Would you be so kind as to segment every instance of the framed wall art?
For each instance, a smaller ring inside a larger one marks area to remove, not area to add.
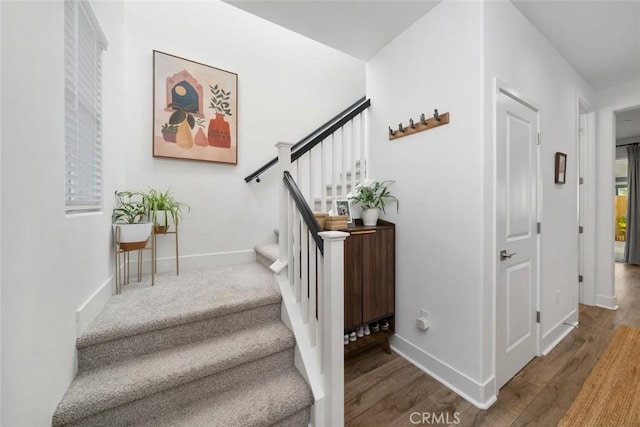
[[[566,153],[556,152],[555,157],[555,184],[565,184],[566,178],[566,162],[567,157]]]
[[[153,156],[236,164],[238,143],[237,136],[237,105],[238,95],[237,74],[210,66],[154,50],[153,55]]]

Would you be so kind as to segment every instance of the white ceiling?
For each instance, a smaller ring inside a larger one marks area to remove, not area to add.
[[[512,0],[514,4],[527,18],[556,48],[593,87],[598,89],[640,77],[640,1],[546,1]]]
[[[515,6],[551,43],[593,88],[599,89],[640,78],[640,0],[511,0]],[[222,0],[241,9],[358,58],[367,60],[416,21],[436,6],[441,0]],[[640,135],[640,111],[617,114],[617,138],[623,138]],[[622,123],[630,119],[632,123]]]
[[[512,0],[514,4],[532,24],[542,32],[556,48],[594,88],[598,89],[640,77],[640,0],[556,0],[552,1]],[[230,4],[303,35],[356,57],[365,60],[369,58],[412,24],[436,6],[440,0],[323,0],[223,0]]]
[[[640,109],[635,109],[633,110],[616,113],[616,140],[634,137],[640,137]]]
[[[359,0],[354,1],[350,0],[283,0],[222,0],[227,3],[286,28],[360,59],[367,60],[438,4],[440,0],[435,1],[427,0]]]

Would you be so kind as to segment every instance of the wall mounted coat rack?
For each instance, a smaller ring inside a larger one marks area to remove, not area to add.
[[[398,128],[395,130],[389,127],[389,140],[393,140],[437,127],[449,123],[449,112],[441,114],[439,114],[436,108],[432,118],[426,118],[424,113],[420,115],[420,120],[417,124],[410,117],[409,122],[409,126],[405,127],[403,123],[399,123]]]

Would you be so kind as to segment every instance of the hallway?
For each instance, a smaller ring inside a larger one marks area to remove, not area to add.
[[[581,386],[612,338],[616,327],[622,323],[640,328],[640,266],[615,263],[616,291],[619,309],[614,311],[596,307],[580,306],[580,327],[570,333],[550,354],[533,360],[500,390],[497,402],[487,410],[478,409],[396,354],[388,355],[378,348],[345,361],[345,421],[347,426],[415,426],[416,415],[410,415],[416,412],[433,416],[445,416],[442,420],[452,422],[459,418],[461,426],[547,426],[556,425],[566,412],[580,390]]]

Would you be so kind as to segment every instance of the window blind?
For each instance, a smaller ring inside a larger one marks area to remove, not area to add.
[[[93,11],[88,2],[79,0],[65,0],[65,164],[66,168],[65,181],[66,196],[65,201],[67,213],[98,210],[102,207],[102,54],[108,44]]]

